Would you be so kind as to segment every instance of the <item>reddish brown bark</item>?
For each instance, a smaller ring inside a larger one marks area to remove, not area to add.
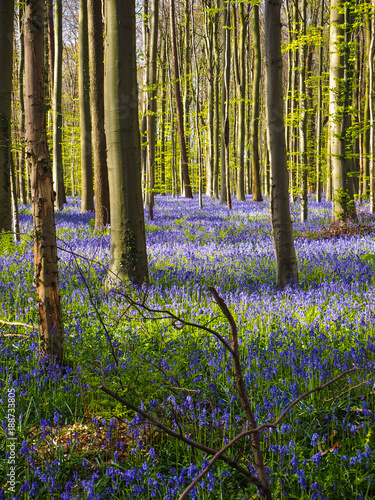
[[[51,163],[46,139],[45,118],[43,107],[44,100],[43,92],[44,58],[44,14],[45,4],[43,0],[35,0],[26,4],[25,17],[25,84],[26,154],[31,174],[32,207],[34,226],[34,238],[35,282],[39,304],[40,322],[40,335],[43,343],[42,347],[44,354],[49,356],[51,360],[55,358],[61,364],[63,356],[63,331],[61,321],[61,314],[58,290],[58,275],[57,252],[54,211],[54,196],[52,184]]]

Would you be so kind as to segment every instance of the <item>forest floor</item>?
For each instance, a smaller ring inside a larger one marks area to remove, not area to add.
[[[275,286],[275,262],[268,202],[234,202],[231,212],[218,202],[204,198],[204,207],[199,210],[198,201],[157,195],[154,221],[146,220],[150,284],[136,292],[126,288],[105,293],[103,289],[110,244],[109,230],[95,233],[93,213],[79,214],[79,200],[71,200],[56,216],[59,253],[60,290],[65,336],[65,367],[48,366],[39,356],[37,307],[33,278],[32,220],[29,206],[20,208],[22,238],[20,244],[3,235],[0,239],[0,321],[26,323],[29,326],[0,324],[0,499],[176,499],[209,461],[210,456],[166,435],[99,389],[102,384],[182,434],[218,450],[246,427],[227,350],[207,331],[168,319],[166,314],[151,313],[143,308],[170,310],[174,315],[229,336],[228,324],[208,290],[214,286],[234,316],[239,330],[241,359],[247,390],[258,424],[275,420],[292,400],[354,367],[355,371],[297,404],[278,428],[265,430],[260,437],[274,499],[375,499],[375,340],[375,221],[365,204],[358,206],[359,224],[342,227],[330,225],[331,203],[309,200],[309,218],[301,224],[298,203],[291,206],[300,284],[278,290]],[[256,489],[225,463],[219,460],[188,498],[211,500],[257,499]],[[238,441],[227,453],[253,472],[249,438]],[[14,415],[16,432],[10,432]]]

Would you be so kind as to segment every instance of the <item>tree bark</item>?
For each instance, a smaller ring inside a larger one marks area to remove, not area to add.
[[[331,0],[330,21],[330,75],[329,88],[331,140],[332,184],[332,216],[334,220],[340,220],[350,218],[355,218],[355,206],[348,188],[348,182],[346,170],[345,136],[346,130],[347,98],[347,92],[344,79],[345,74],[348,70],[348,58],[343,56],[343,51],[341,45],[344,37],[344,43],[346,39],[343,4],[342,0]]]
[[[21,138],[20,145],[19,157],[18,161],[20,170],[19,175],[19,187],[21,202],[22,204],[26,204],[27,200],[27,188],[26,190],[27,181],[26,162],[24,141],[25,139],[25,117],[24,94],[24,19],[23,21],[24,13],[24,6],[20,3],[18,14],[18,25],[20,41],[19,42],[19,51],[18,74],[18,83],[19,87],[18,90],[20,110],[20,134]]]
[[[159,9],[159,0],[152,0],[151,11],[150,47],[149,58],[149,84],[147,93],[148,97],[147,131],[148,137],[148,175],[149,181],[148,200],[149,216],[152,221],[153,217],[154,200],[155,178],[156,140],[156,125],[157,103],[157,56]]]
[[[11,196],[10,173],[11,137],[11,105],[13,58],[13,44],[14,2],[10,0],[1,0],[0,5],[0,46],[2,52],[0,62],[0,69],[1,73],[0,84],[0,231],[12,231],[12,213]]]
[[[55,205],[57,209],[61,209],[65,201],[64,190],[62,151],[62,109],[61,105],[62,95],[62,0],[55,0],[55,55],[54,60],[55,64],[54,73],[53,96],[52,109],[53,107],[53,178],[55,194]]]
[[[231,209],[230,175],[229,170],[229,149],[230,137],[229,116],[230,84],[230,75],[231,59],[230,54],[231,50],[230,37],[230,29],[229,29],[231,14],[229,1],[226,8],[223,12],[224,50],[223,49],[224,69],[224,74],[222,90],[221,121],[221,193],[220,200],[222,204],[226,203],[229,209]]]
[[[148,273],[145,234],[144,215],[142,203],[141,178],[140,137],[138,117],[138,99],[136,53],[135,0],[107,0],[105,6],[105,127],[107,139],[111,218],[111,235],[110,266],[107,278],[107,288],[119,280],[130,280],[138,285],[148,280]]]
[[[375,0],[371,0],[372,9],[371,24],[371,38],[368,58],[369,74],[369,112],[370,126],[369,149],[370,156],[369,165],[369,178],[370,200],[370,211],[372,215],[375,211],[375,186],[374,163],[374,155],[375,151],[374,144],[374,99],[373,95],[374,81],[373,70],[374,66],[375,38],[375,22],[374,18],[375,14]]]
[[[174,80],[175,78],[174,86],[176,105],[178,130],[180,146],[181,163],[184,187],[184,192],[185,198],[193,198],[189,172],[187,153],[184,126],[184,119],[182,102],[181,97],[179,68],[176,37],[175,14],[175,5],[174,0],[171,0],[170,5],[170,19],[171,35],[174,71]]]
[[[237,153],[239,164],[237,171],[236,194],[237,200],[245,201],[245,111],[246,89],[246,73],[245,50],[246,36],[248,21],[248,13],[244,13],[244,3],[240,2],[238,11],[239,13],[239,43],[237,40],[237,31],[235,26],[235,57],[237,95],[238,103],[237,108],[238,112],[237,139]],[[233,3],[233,17],[235,20],[236,12],[236,8]]]
[[[298,282],[298,276],[297,263],[294,245],[289,203],[287,162],[283,110],[281,37],[280,0],[266,0],[265,9],[265,31],[267,94],[267,115],[271,170],[271,215],[276,257],[277,275],[277,285],[283,287],[288,284]]]
[[[101,8],[101,0],[88,0],[88,30],[90,73],[90,96],[91,106],[92,128],[93,163],[94,173],[95,203],[95,229],[100,230],[110,222],[110,207],[108,174],[106,144],[106,139],[104,125],[104,56],[103,33],[103,22]]]
[[[304,222],[307,218],[307,177],[308,173],[307,168],[307,108],[306,85],[306,33],[307,14],[306,5],[306,0],[302,0],[301,7],[301,12],[302,18],[300,21],[300,33],[302,40],[301,46],[299,50],[299,57],[300,55],[299,66],[300,72],[299,77],[300,105],[300,118],[299,125],[300,129],[299,133],[300,161],[300,175],[301,183],[300,187],[301,203],[301,214],[300,212],[301,221]]]
[[[78,59],[79,67],[79,97],[80,119],[81,153],[81,212],[94,211],[93,171],[92,160],[91,125],[90,106],[90,90],[89,67],[88,30],[87,7],[87,0],[79,0],[79,55]]]
[[[261,190],[260,170],[259,147],[259,128],[260,112],[259,108],[261,69],[260,34],[259,27],[259,5],[254,4],[253,9],[253,46],[254,44],[253,77],[252,106],[251,147],[252,157],[252,189],[253,201],[263,201]]]
[[[43,340],[43,351],[52,361],[55,357],[60,365],[63,358],[63,331],[58,290],[58,270],[56,236],[54,213],[54,198],[51,165],[46,136],[43,91],[44,59],[44,24],[45,4],[44,0],[34,0],[26,3],[25,14],[25,87],[26,101],[25,105],[26,131],[26,153],[31,173],[32,208],[34,225],[35,282],[39,304],[39,310],[41,322],[40,329],[40,334]]]
[[[317,93],[317,127],[316,131],[317,135],[316,142],[316,201],[321,202],[322,182],[322,160],[321,155],[322,149],[321,145],[322,141],[322,115],[323,111],[322,106],[322,100],[323,94],[322,90],[323,84],[322,80],[323,76],[323,40],[324,18],[324,4],[321,4],[320,9],[320,19],[319,28],[321,32],[321,39],[319,47],[319,56],[318,77],[319,77]]]
[[[49,83],[50,95],[52,98],[54,91],[54,86],[55,64],[55,36],[54,19],[53,4],[54,0],[46,0],[47,4],[47,9],[48,43],[49,65]]]

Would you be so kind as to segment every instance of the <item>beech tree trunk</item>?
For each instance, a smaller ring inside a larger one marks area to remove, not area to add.
[[[246,46],[246,36],[248,21],[248,11],[244,12],[244,4],[241,2],[238,9],[239,17],[239,31],[238,35],[239,40],[237,40],[236,24],[235,27],[235,52],[234,59],[235,59],[237,95],[238,103],[237,107],[238,113],[238,123],[237,130],[238,134],[237,141],[237,153],[239,164],[239,168],[237,168],[236,196],[238,200],[245,201],[245,112],[246,90],[246,62],[245,58]],[[236,12],[236,7],[233,3],[233,17],[235,20]]]
[[[374,18],[375,14],[375,0],[371,0],[372,9],[371,24],[371,38],[368,58],[369,74],[369,118],[370,122],[369,141],[369,151],[370,155],[369,166],[369,177],[370,199],[370,211],[373,215],[375,211],[375,188],[374,155],[375,151],[374,142],[374,98],[373,94],[374,90],[374,77],[373,73],[374,65],[375,39],[375,22]]]
[[[81,155],[81,212],[94,211],[93,173],[92,158],[91,126],[90,103],[89,55],[88,38],[87,0],[79,0],[79,58],[78,56],[79,69],[78,73],[79,79],[79,97],[80,119]]]
[[[1,73],[0,84],[0,231],[12,231],[12,216],[11,193],[10,177],[11,133],[11,105],[13,58],[13,34],[14,12],[14,2],[10,0],[0,0],[0,44],[1,50],[0,69]]]
[[[103,33],[103,23],[101,7],[101,0],[88,0],[88,30],[90,73],[90,96],[91,106],[92,128],[93,163],[94,173],[95,205],[95,229],[100,230],[110,222],[110,207],[108,174],[106,144],[106,139],[104,125],[104,56]]]
[[[62,94],[62,0],[55,0],[55,51],[54,62],[55,66],[53,75],[54,77],[52,101],[53,115],[53,178],[55,194],[55,205],[57,209],[61,209],[65,201],[64,191],[63,176],[62,145],[62,110],[61,106]]]
[[[229,121],[230,81],[230,77],[231,59],[230,55],[231,51],[230,46],[230,22],[231,18],[230,3],[228,2],[227,6],[223,13],[224,48],[223,52],[224,68],[224,74],[222,90],[221,121],[221,193],[220,200],[222,204],[226,203],[229,209],[231,209],[230,174],[229,173],[229,155],[230,133]]]
[[[55,357],[57,361],[61,365],[63,357],[63,331],[58,290],[58,270],[56,236],[54,213],[54,195],[52,181],[51,163],[47,144],[45,122],[43,91],[44,59],[44,26],[45,4],[44,0],[33,0],[26,3],[25,14],[25,83],[26,153],[31,173],[32,209],[34,225],[35,282],[39,304],[40,322],[40,334],[43,341],[43,351],[53,361]]]
[[[27,202],[27,192],[26,188],[27,182],[26,161],[24,144],[25,134],[25,118],[24,95],[24,18],[24,6],[20,3],[18,14],[19,44],[18,80],[19,87],[18,90],[20,113],[20,132],[21,138],[18,164],[19,162],[19,188],[21,203],[24,204]]]
[[[110,266],[107,278],[107,288],[120,279],[140,284],[148,280],[148,273],[141,185],[141,157],[138,115],[138,98],[136,52],[135,0],[107,0],[105,4],[105,111],[105,128],[107,140],[111,219],[111,235]]]
[[[330,21],[330,69],[329,92],[330,129],[331,147],[332,177],[332,216],[334,220],[341,220],[349,218],[355,218],[355,206],[348,188],[348,181],[346,169],[345,152],[346,117],[347,111],[347,92],[344,78],[347,71],[348,58],[344,56],[344,51],[347,47],[342,48],[343,40],[346,46],[346,40],[344,12],[342,0],[331,0]]]
[[[252,104],[252,113],[251,140],[252,162],[252,189],[253,201],[263,201],[261,190],[260,170],[259,147],[259,127],[260,113],[259,109],[260,91],[261,67],[260,37],[259,24],[259,5],[255,4],[253,6],[253,42],[254,46],[253,75]]]
[[[176,104],[177,116],[178,132],[180,144],[180,149],[182,173],[184,186],[184,192],[185,198],[193,198],[189,172],[187,153],[184,126],[184,119],[182,102],[181,98],[180,79],[178,57],[176,36],[175,15],[175,7],[174,0],[170,0],[170,17],[171,37],[173,58],[174,74],[174,87]]]
[[[157,91],[157,53],[159,10],[159,0],[152,0],[151,11],[151,27],[150,32],[149,71],[148,104],[147,124],[148,144],[148,176],[149,180],[148,199],[149,216],[152,221],[153,217],[154,200],[155,178],[156,136]]]
[[[300,168],[300,182],[301,210],[300,214],[301,220],[303,223],[307,218],[307,179],[308,175],[307,156],[307,107],[306,84],[306,56],[307,52],[306,41],[306,16],[307,12],[306,5],[306,0],[302,0],[301,7],[301,13],[300,28],[299,32],[302,39],[302,43],[299,52],[300,59],[299,60],[299,82],[300,100],[299,109],[300,113],[299,128]]]
[[[265,37],[266,59],[267,105],[268,138],[269,143],[271,170],[271,215],[276,257],[277,275],[277,285],[283,287],[288,284],[298,282],[298,276],[297,263],[294,245],[289,203],[287,162],[284,120],[283,114],[282,75],[281,32],[281,23],[280,14],[281,0],[266,0],[265,7]]]
[[[321,156],[322,148],[321,146],[322,142],[322,116],[323,112],[322,105],[322,90],[323,84],[322,80],[323,76],[323,40],[324,18],[324,4],[321,4],[320,9],[320,19],[319,28],[322,33],[322,39],[319,46],[319,60],[318,75],[319,77],[317,95],[317,127],[316,131],[317,135],[316,142],[316,201],[319,202],[321,201],[322,184],[322,160]]]

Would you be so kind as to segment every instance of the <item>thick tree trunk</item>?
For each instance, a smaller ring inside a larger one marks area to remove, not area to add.
[[[260,97],[261,62],[259,19],[259,6],[254,3],[253,10],[253,47],[254,52],[253,67],[253,80],[252,103],[252,118],[251,136],[252,166],[252,189],[253,201],[263,201],[261,190],[260,169],[259,146],[259,131],[260,109],[259,103]]]
[[[95,205],[95,229],[100,230],[110,222],[110,208],[108,174],[106,146],[106,139],[104,125],[104,56],[103,33],[103,22],[101,10],[101,0],[88,0],[88,33],[89,49],[90,71],[90,96],[91,106],[92,128],[93,163],[94,171]]]
[[[44,47],[44,14],[45,4],[44,0],[34,0],[26,4],[25,17],[25,89],[26,101],[25,105],[26,125],[26,148],[27,160],[30,166],[31,176],[32,206],[34,225],[35,281],[39,303],[39,310],[41,322],[40,333],[43,340],[43,349],[52,361],[55,356],[60,365],[63,358],[63,332],[58,291],[58,270],[56,236],[54,214],[54,198],[51,165],[47,144],[43,103]]]
[[[91,125],[90,106],[90,91],[89,68],[88,31],[87,6],[87,0],[79,0],[79,58],[79,97],[80,119],[81,153],[81,212],[94,211],[93,171],[92,160]]]
[[[184,119],[182,102],[181,98],[180,81],[176,36],[175,15],[175,7],[174,0],[171,0],[170,5],[170,17],[171,35],[174,71],[174,86],[176,105],[178,130],[180,146],[181,163],[185,198],[193,198],[192,189],[190,179],[188,163],[187,152],[184,128]]]
[[[277,273],[277,285],[283,287],[289,283],[298,282],[298,274],[289,204],[287,163],[283,111],[282,78],[281,31],[280,9],[281,0],[266,0],[265,17],[265,30],[267,93],[267,115],[271,170],[271,212],[273,235],[275,246]]]
[[[111,236],[110,267],[107,279],[107,287],[121,279],[130,280],[138,285],[148,280],[148,273],[145,234],[144,215],[142,203],[141,178],[140,139],[138,117],[138,103],[135,18],[135,0],[107,0],[105,4],[105,127],[107,142],[111,216]]]
[[[65,196],[63,176],[62,145],[62,110],[61,106],[62,94],[62,0],[55,0],[55,55],[54,60],[55,64],[54,73],[53,98],[52,109],[53,107],[53,178],[55,194],[55,205],[57,209],[61,209],[65,201]]]
[[[11,137],[11,103],[13,59],[13,35],[14,13],[14,2],[11,0],[1,0],[0,5],[0,34],[1,60],[0,69],[1,73],[0,84],[0,231],[12,231],[12,215],[11,196],[10,173]]]

